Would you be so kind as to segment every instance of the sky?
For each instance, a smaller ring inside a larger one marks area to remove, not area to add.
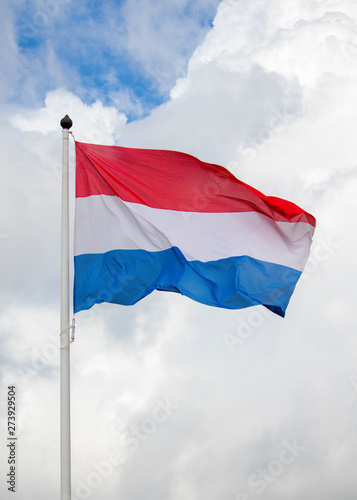
[[[16,496],[25,500],[60,498],[59,343],[61,169],[61,119],[66,113],[72,118],[74,139],[85,142],[182,151],[227,168],[241,180],[267,194],[292,201],[316,217],[317,225],[309,261],[292,297],[284,320],[261,306],[233,311],[204,306],[177,294],[155,292],[132,307],[102,304],[76,314],[76,338],[71,348],[72,499],[221,500],[356,500],[357,410],[356,322],[353,311],[357,273],[353,263],[357,241],[354,219],[357,207],[357,144],[354,136],[357,111],[357,4],[354,0],[169,0],[102,0],[1,0],[0,155],[0,437],[0,494],[3,499],[15,497],[8,489],[7,404],[8,386],[15,385],[17,409]],[[72,195],[74,175],[74,144],[70,148]]]

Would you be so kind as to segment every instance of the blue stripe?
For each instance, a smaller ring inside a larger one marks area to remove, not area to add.
[[[116,250],[101,254],[88,254],[75,256],[74,299],[74,313],[88,309],[97,303],[107,302],[125,305],[132,305],[155,290],[170,291],[180,293],[203,304],[230,309],[239,309],[259,304],[263,305],[284,318],[285,311],[301,272],[290,268],[257,260],[246,256],[234,257],[211,262],[187,261],[178,248],[174,247],[163,251],[151,252],[140,250]]]

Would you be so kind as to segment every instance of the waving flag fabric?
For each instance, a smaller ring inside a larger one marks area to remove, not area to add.
[[[292,203],[278,198],[268,197],[237,179],[223,167],[202,162],[187,154],[171,151],[151,150],[95,145],[76,142],[76,199],[75,246],[74,311],[79,312],[103,301],[131,306],[154,290],[177,292],[203,304],[231,309],[238,309],[261,304],[280,316],[284,316],[287,305],[307,260],[315,225],[314,217]]]

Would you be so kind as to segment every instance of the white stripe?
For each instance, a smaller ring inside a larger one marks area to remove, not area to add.
[[[245,255],[264,261],[287,266],[301,271],[307,261],[312,235],[315,229],[308,223],[273,222],[270,218],[255,212],[221,213],[207,213],[183,212],[153,208],[135,203],[125,202],[116,197],[104,195],[76,198],[75,255],[94,253],[104,253],[111,250],[124,249],[141,249],[149,251],[160,251],[177,246],[188,260],[197,260],[205,262],[231,257]]]

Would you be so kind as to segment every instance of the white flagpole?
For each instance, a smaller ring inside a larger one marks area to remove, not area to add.
[[[61,331],[60,338],[60,420],[61,464],[61,500],[71,500],[71,451],[70,418],[70,319],[69,286],[69,130],[73,124],[67,114],[61,121],[62,131],[62,206],[61,229],[61,304],[60,327]]]

